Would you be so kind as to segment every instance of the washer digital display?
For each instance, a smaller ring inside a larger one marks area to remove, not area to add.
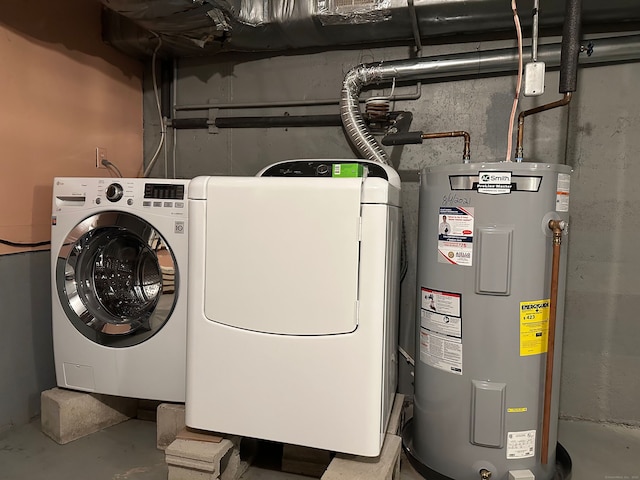
[[[184,199],[184,192],[185,190],[184,185],[161,184],[145,183],[144,198],[159,199],[182,200]]]

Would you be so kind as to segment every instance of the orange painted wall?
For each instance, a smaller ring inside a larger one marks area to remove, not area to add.
[[[95,168],[95,147],[107,147],[108,159],[118,166],[124,176],[138,176],[142,163],[142,63],[116,51],[101,41],[100,2],[91,0],[2,0],[0,8],[0,238],[21,242],[31,242],[50,239],[50,226],[52,185],[54,176],[110,176],[109,170]],[[0,244],[0,255],[33,249],[17,249]]]

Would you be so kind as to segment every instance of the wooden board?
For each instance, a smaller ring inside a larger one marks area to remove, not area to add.
[[[219,443],[222,441],[223,437],[222,437],[210,432],[202,431],[186,427],[177,433],[176,439],[192,440],[196,441],[200,441],[214,443]]]

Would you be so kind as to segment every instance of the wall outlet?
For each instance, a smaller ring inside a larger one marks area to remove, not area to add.
[[[102,160],[107,158],[107,149],[103,147],[96,147],[96,151],[95,164],[96,168],[107,168],[106,166],[102,164]]]

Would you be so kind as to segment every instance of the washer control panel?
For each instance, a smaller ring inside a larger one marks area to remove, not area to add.
[[[159,214],[182,215],[186,214],[187,206],[187,188],[190,180],[182,179],[110,178],[56,178],[54,185],[54,211],[60,211],[77,208],[86,208],[87,204],[104,207],[110,206],[135,209],[145,209],[156,210]]]

